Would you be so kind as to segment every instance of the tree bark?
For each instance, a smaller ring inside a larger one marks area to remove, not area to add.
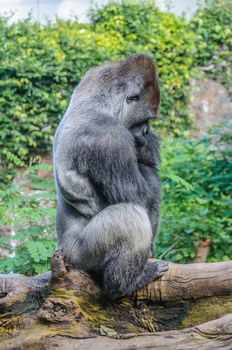
[[[101,289],[89,275],[79,270],[74,270],[65,264],[60,253],[56,251],[52,260],[52,271],[39,276],[31,277],[16,274],[0,275],[0,349],[35,349],[102,349],[106,348],[113,349],[200,349],[232,349],[232,261],[213,263],[192,264],[184,265],[169,263],[169,269],[163,277],[151,283],[131,296],[127,296],[115,303],[109,302],[102,294]]]

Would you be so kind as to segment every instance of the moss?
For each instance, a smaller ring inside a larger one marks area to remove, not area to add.
[[[226,297],[214,297],[200,300],[195,303],[193,307],[189,309],[189,311],[182,321],[180,325],[179,329],[186,328],[194,326],[219,318],[228,313],[232,313],[232,299],[231,295]]]

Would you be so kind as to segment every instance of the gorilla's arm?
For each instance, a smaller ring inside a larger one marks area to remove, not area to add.
[[[97,194],[96,190],[93,185],[88,178],[77,173],[77,171],[73,169],[71,170],[67,170],[63,167],[56,176],[57,185],[57,189],[58,195],[61,195],[65,201],[75,208],[79,213],[88,217],[91,217],[95,215],[103,208],[103,204],[100,198]]]
[[[159,224],[160,210],[160,182],[158,174],[158,167],[160,162],[159,151],[159,139],[156,135],[151,132],[149,132],[146,136],[145,142],[141,143],[136,142],[136,147],[138,163],[140,172],[147,183],[149,188],[149,192],[147,198],[146,206],[148,213],[152,226],[154,235],[157,232]]]
[[[119,126],[116,128],[107,130],[99,143],[91,155],[93,166],[89,169],[90,173],[90,178],[102,191],[103,196],[107,199],[108,204],[113,204],[125,202],[133,202],[144,206],[146,199],[148,188],[146,182],[140,172],[136,156],[136,152],[133,139],[126,128]]]
[[[135,143],[136,145],[137,159],[139,164],[153,169],[157,172],[160,161],[159,151],[160,147],[159,139],[157,135],[156,135],[151,132],[149,132],[146,136],[146,138],[143,144]]]
[[[79,158],[78,163],[81,167],[80,171],[86,168],[86,173],[91,181],[95,184],[99,191],[108,205],[117,203],[130,202],[136,203],[144,206],[148,189],[147,184],[140,172],[136,156],[133,137],[127,129],[120,125],[109,125],[102,130],[100,137],[95,138],[95,147],[89,147],[81,144],[81,152],[78,152]]]

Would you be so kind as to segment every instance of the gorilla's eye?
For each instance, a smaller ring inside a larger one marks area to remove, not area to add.
[[[138,101],[140,97],[138,96],[140,95],[133,95],[131,96],[127,96],[126,98],[126,102],[129,103],[133,102],[134,101]]]

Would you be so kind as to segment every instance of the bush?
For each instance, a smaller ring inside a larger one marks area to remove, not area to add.
[[[0,183],[7,182],[14,174],[15,168],[27,165],[31,153],[46,152],[51,149],[54,131],[68,104],[73,88],[89,68],[106,61],[122,58],[130,54],[141,52],[149,55],[158,63],[162,96],[161,114],[162,118],[162,130],[164,134],[184,135],[190,122],[187,109],[189,82],[194,71],[193,67],[206,64],[213,59],[215,51],[219,61],[229,60],[231,47],[231,5],[229,0],[208,1],[205,10],[199,10],[195,17],[189,21],[181,17],[160,11],[151,0],[141,1],[130,0],[125,2],[110,2],[106,7],[91,9],[89,24],[82,24],[70,21],[57,20],[54,24],[50,23],[43,25],[26,20],[11,25],[6,17],[0,17],[0,164],[1,170]],[[229,67],[220,69],[226,69],[227,75],[223,75],[223,81],[229,83]],[[218,72],[213,75],[218,78]]]
[[[44,180],[38,176],[38,170],[52,171],[51,166],[45,165],[34,165],[28,168],[27,172],[25,173],[26,177],[25,185],[18,186],[14,185],[0,191],[0,220],[1,224],[13,224],[16,231],[14,236],[6,236],[0,237],[0,245],[2,249],[6,249],[10,253],[6,256],[0,256],[0,273],[5,273],[16,272],[29,275],[41,273],[47,271],[50,267],[50,260],[56,245],[54,234],[56,206],[56,198],[53,180]],[[29,189],[35,191],[32,193],[28,192]]]
[[[194,56],[195,65],[200,66],[205,66],[207,74],[212,78],[217,80],[222,83],[225,84],[231,95],[232,93],[232,67],[231,63],[232,45],[232,4],[231,0],[207,0],[204,8],[200,8],[192,19],[191,22],[191,27],[197,36],[197,51],[195,57]]]
[[[210,252],[209,261],[227,260],[232,254],[231,238],[232,232],[232,201],[231,197],[232,181],[232,163],[231,159],[232,153],[232,127],[227,126],[227,128],[223,127],[213,130],[218,134],[218,142],[215,144],[210,137],[206,137],[199,141],[193,140],[184,140],[170,139],[165,145],[163,149],[163,163],[161,171],[163,182],[163,193],[161,231],[157,240],[157,251],[160,257],[173,261],[180,262],[190,262],[195,256],[195,247],[201,239],[208,238],[212,241],[212,246]]]

